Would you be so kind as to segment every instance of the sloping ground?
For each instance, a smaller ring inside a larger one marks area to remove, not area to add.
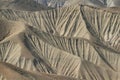
[[[28,58],[26,58],[27,57],[22,55],[23,53],[21,51],[22,46],[20,46],[19,42],[16,44],[14,42],[7,42],[7,43],[4,43],[0,45],[1,58],[0,58],[1,60],[0,61],[5,62],[15,65],[15,66],[18,66],[18,67],[31,72],[35,72],[35,73],[38,73],[39,72],[40,75],[40,72],[44,72],[44,73],[57,74],[57,75],[70,76],[70,77],[75,77],[76,78],[78,77],[79,66],[80,67],[80,59],[78,57],[75,57],[66,53],[68,53],[53,47],[52,47],[48,45],[43,42],[41,42],[38,39],[34,38],[35,36],[32,37],[32,38],[30,37],[31,39],[29,39],[29,37],[28,37],[28,40],[26,40],[27,38],[25,38],[25,41],[23,42],[24,43],[26,44],[26,46],[31,51],[32,56],[34,57],[34,59],[28,59]],[[63,78],[62,77],[59,77],[57,76],[54,78],[58,80],[60,79],[60,80],[75,80],[72,78],[63,77]],[[31,43],[28,40],[31,40],[31,39],[36,39],[32,41],[35,41],[33,42],[31,41]],[[43,78],[43,80],[47,80]],[[54,79],[50,79],[50,80],[54,80]],[[29,54],[26,55],[29,56]],[[71,64],[70,64],[70,61],[71,61]],[[20,80],[23,80],[19,78]],[[28,45],[27,43],[29,43]],[[65,63],[64,61],[66,61]],[[17,80],[16,78],[15,80]],[[33,43],[34,43],[34,46]],[[7,74],[4,74],[7,75]],[[42,78],[39,78],[42,79]],[[34,79],[37,80],[37,79]],[[27,35],[26,36],[27,37]],[[26,42],[28,42],[26,43]],[[38,44],[40,44],[38,45]],[[34,50],[34,49],[36,49]],[[58,50],[56,51],[56,50]],[[5,71],[5,72],[7,72]],[[3,74],[2,72],[1,72]],[[13,74],[13,75],[15,75]],[[8,75],[8,76],[10,76]],[[12,78],[12,76],[11,77]],[[39,77],[41,77],[39,76]],[[9,78],[8,79],[9,80]],[[38,80],[40,80],[38,79]],[[34,42],[35,42],[35,43]],[[42,51],[42,52],[41,52]],[[57,53],[56,52],[57,52]],[[74,64],[74,65],[73,65]],[[24,74],[23,74],[24,75]],[[44,77],[44,76],[43,76]],[[12,79],[11,79],[12,80]],[[49,80],[49,79],[48,79]]]
[[[46,69],[44,68],[45,70],[42,71],[47,71],[47,73],[51,73],[60,75],[64,75],[73,77],[77,78],[78,77],[78,73],[80,65],[80,58],[76,57],[77,56],[70,55],[70,53],[64,51],[50,45],[42,41],[40,41],[42,40],[36,37],[37,36],[29,35],[25,34],[25,44],[27,45],[26,47],[34,53],[33,55],[35,56],[37,60],[44,63],[46,67]],[[41,69],[39,69],[43,66],[39,67],[41,66],[39,65],[38,64],[39,70],[43,70]]]
[[[94,80],[98,79],[99,80],[112,80],[116,79],[115,80],[119,79],[119,71],[120,59],[120,55],[117,53],[108,49],[105,49],[97,45],[93,44],[88,41],[83,39],[78,39],[61,37],[52,35],[42,32],[36,30],[32,28],[31,30],[35,33],[33,34],[37,34],[38,37],[43,41],[55,47],[65,51],[69,52],[69,53],[74,55],[80,57],[81,61],[82,61],[80,69],[80,76],[79,74],[80,78],[78,79]],[[31,39],[27,39],[27,43],[30,44],[29,41]],[[87,69],[83,70],[85,66],[86,67],[88,68],[88,72],[87,70],[86,72]],[[88,67],[89,65],[92,67]]]
[[[6,38],[8,37],[1,38],[5,41],[0,41],[0,74],[1,80],[7,79],[8,80],[19,80],[17,79],[24,80],[82,80],[80,79],[87,80],[120,80],[120,60],[119,41],[120,27],[119,22],[120,22],[119,18],[120,12],[113,9],[107,8],[97,8],[88,6],[78,5],[73,6],[65,7],[50,10],[33,12],[29,11],[20,11],[8,9],[0,9],[0,18],[3,18],[7,20],[1,20],[0,28],[3,28],[5,32],[12,32],[16,32],[19,34],[14,35],[10,38]],[[18,25],[16,20],[23,20]],[[24,30],[17,32],[22,26]],[[4,36],[6,36],[3,31],[0,31]],[[110,43],[106,42],[110,39]],[[11,28],[19,29],[14,31],[15,30]],[[11,72],[13,74],[6,74]]]
[[[18,10],[31,11],[35,11],[46,10],[51,9],[53,8],[47,7],[32,0],[10,0],[6,1],[8,0],[2,0],[4,1],[0,1],[0,9],[11,9]]]
[[[35,1],[46,6],[49,6],[55,8],[60,7],[73,5],[77,3],[79,3],[80,0],[33,0]]]
[[[89,31],[91,34],[91,35],[95,37],[99,42],[102,41],[103,44],[113,48],[117,50],[119,49],[119,44],[116,43],[119,43],[119,30],[120,32],[119,23],[119,15],[120,11],[117,12],[110,8],[104,8],[100,10],[96,10],[99,8],[96,9],[91,7],[90,10],[87,11],[83,9],[86,8],[81,6],[79,8],[79,5],[75,5],[77,6],[73,6],[62,8],[45,11],[38,12],[34,12],[30,13],[25,11],[5,10],[1,10],[1,15],[10,20],[14,20],[19,19],[17,18],[23,19],[29,24],[36,27],[37,28],[45,32],[49,33],[66,37],[80,37],[88,39],[90,39]],[[86,19],[87,17],[90,21],[89,24],[87,19]],[[90,16],[90,11],[92,16],[93,14],[93,17]],[[115,28],[112,26],[116,25],[116,27]],[[96,28],[97,31],[96,32],[94,28]],[[110,32],[107,30],[111,30]],[[97,40],[93,40],[94,42]],[[107,21],[106,23],[103,22]],[[104,16],[104,18],[101,17]],[[88,18],[90,17],[91,19]],[[84,10],[84,12],[82,11]],[[98,17],[98,21],[97,19]],[[102,22],[100,22],[101,20]],[[87,30],[88,28],[88,32]],[[98,40],[99,38],[100,40]],[[114,13],[116,14],[113,14]],[[109,26],[111,27],[108,27]]]
[[[29,24],[36,27],[37,28],[45,32],[54,34],[62,36],[73,37],[81,37],[89,39],[89,35],[84,22],[81,15],[79,5],[75,5],[77,6],[73,6],[62,8],[56,9],[45,11],[29,12],[25,11],[21,11],[9,10],[11,9],[7,10],[1,10],[0,12],[1,16],[3,16],[9,20],[15,20],[19,19],[19,18],[24,20]]]
[[[117,59],[116,60],[117,61],[118,59],[117,66],[119,63],[119,59],[118,61],[119,57],[119,53],[117,53],[113,51],[106,47],[105,51],[104,48],[102,48],[99,46],[95,44],[90,42],[90,41],[84,39],[76,38],[78,39],[72,38],[68,38],[56,36],[52,35],[42,32],[35,30],[33,31],[33,29],[30,29],[36,34],[37,34],[37,36],[41,38],[41,40],[45,41],[43,42],[47,42],[47,43],[56,47],[63,50],[78,56],[82,59],[84,59],[88,61],[90,60],[90,62],[94,62],[93,61],[96,63],[100,63],[96,61],[99,61],[99,58],[98,57],[102,58],[102,60],[106,63],[107,63],[108,66],[112,68],[115,68],[115,66],[113,67],[110,65],[116,65],[114,64],[113,64],[111,60],[108,59],[111,59],[107,56],[110,56]],[[87,48],[87,49],[85,48],[86,46]],[[88,53],[91,52],[91,54]],[[115,61],[115,59],[113,59],[114,61]],[[95,47],[97,48],[94,48]],[[114,56],[116,57],[113,57]]]
[[[35,32],[33,36],[32,34],[34,33],[30,32],[31,33],[30,35],[28,30],[26,34],[25,32],[24,38],[25,36],[24,42],[23,42],[26,46],[31,52],[31,53],[35,58],[37,60],[32,61],[36,67],[37,71],[42,72],[55,74],[69,76],[78,78],[79,76],[81,80],[82,79],[91,80],[96,80],[96,78],[95,77],[99,80],[105,79],[112,80],[116,79],[117,80],[119,75],[119,65],[120,63],[118,54],[102,48],[100,47],[98,48],[96,47],[87,41],[83,39],[71,40],[73,39],[67,39],[71,41],[69,41],[62,44],[60,44],[59,39],[61,42],[61,40],[59,37],[54,37],[52,41],[50,38],[52,38],[52,35],[48,37],[44,34],[46,33],[41,33],[39,36],[37,31],[37,29]],[[12,50],[15,48],[11,49],[8,49],[12,47],[8,47],[4,46],[0,47],[2,48],[6,48],[6,49],[11,50],[10,52],[4,49],[0,52],[4,53],[6,52],[2,52],[3,51],[7,51],[8,52],[9,53],[5,54],[6,59],[4,60],[7,60],[2,62],[4,62],[8,61],[8,63],[11,62],[16,61],[18,57],[20,59],[19,55],[17,52],[15,53],[17,51],[20,53],[19,49],[16,45],[16,50]],[[24,67],[20,67],[22,68],[25,69],[29,71],[29,70],[31,71],[30,65],[29,63],[25,61],[23,62],[24,59],[22,58],[19,62],[19,60],[15,63]],[[85,71],[87,70],[86,68],[84,72],[83,70],[84,70],[83,68],[88,66],[85,65],[91,65],[91,67],[88,67],[88,70],[95,70],[98,76],[91,76],[92,75],[94,75],[94,73],[92,73],[89,75],[86,74],[92,71]],[[74,46],[73,46],[76,41],[78,42],[75,48]],[[55,41],[57,41],[56,46],[54,42],[55,42],[54,39],[58,39]],[[10,55],[11,52],[14,51],[14,56],[13,55],[13,54]],[[41,38],[38,38],[35,36],[36,34]],[[65,47],[62,49],[60,46],[61,46],[64,45],[63,47]],[[74,52],[79,53],[79,55],[77,54],[74,54]],[[64,41],[68,41],[66,40],[62,40],[62,43]],[[80,67],[79,64],[82,66],[84,66],[85,67]],[[74,58],[73,54],[74,55],[77,57],[75,58]],[[69,43],[71,44],[70,47],[68,43]],[[71,48],[73,48],[69,50],[69,47]],[[100,72],[99,70],[98,66],[99,68],[100,66]],[[62,38],[62,39],[66,39],[67,38]],[[4,58],[4,55],[1,57]],[[88,63],[86,62],[83,61],[88,61]],[[79,67],[80,69],[80,73],[79,72]],[[50,40],[50,41],[46,41],[46,40]],[[113,75],[112,77],[109,75]],[[89,78],[89,76],[92,77],[90,78]],[[110,73],[110,74],[107,73],[111,72]],[[81,75],[77,75],[80,74],[82,74]],[[81,43],[80,45],[78,44]],[[4,45],[6,44],[1,44]],[[52,45],[54,46],[49,46]],[[67,47],[68,44],[68,49]],[[82,64],[81,62],[82,59]],[[95,68],[94,67],[92,66],[95,66]],[[14,45],[13,47],[15,47]],[[77,47],[78,45],[78,49]],[[57,49],[58,47],[59,49]],[[59,50],[60,48],[61,50]],[[72,52],[70,51],[72,50]],[[66,52],[64,52],[65,50]],[[68,55],[69,53],[70,55]],[[71,55],[72,53],[73,55]],[[33,66],[32,64],[31,66]],[[21,66],[17,66],[19,67]],[[32,72],[34,72],[33,70]],[[44,78],[43,80],[45,80]],[[57,80],[59,80],[58,78]],[[47,39],[48,38],[50,39]],[[72,40],[72,43],[71,42]],[[50,43],[51,42],[51,45]],[[54,48],[55,47],[57,48]],[[87,49],[89,50],[86,50]],[[71,59],[70,57],[71,56]],[[66,62],[67,61],[69,62]],[[92,68],[94,69],[91,69]],[[107,72],[108,71],[110,72]],[[87,73],[84,73],[85,72]],[[107,76],[109,77],[106,77]]]
[[[25,71],[19,68],[7,63],[2,63],[1,61],[0,66],[1,69],[2,67],[2,70],[0,70],[0,74],[1,73],[3,74],[0,76],[4,77],[0,79],[3,80],[76,80],[76,79],[68,77],[63,76],[51,75],[46,74],[42,73],[36,74],[37,73],[33,73],[26,71]],[[5,77],[7,78],[4,78]]]
[[[55,7],[53,8],[59,7],[68,6],[80,3],[83,4],[91,5],[98,6],[104,6],[104,4],[98,0],[96,1],[97,0],[92,1],[94,0],[33,0],[35,1],[42,4],[46,6]],[[102,1],[103,0],[101,0],[101,1]]]
[[[0,8],[5,8],[21,10],[28,10],[26,11],[31,10],[29,11],[33,10],[31,11],[41,10],[45,10],[49,9],[54,8],[64,7],[78,4],[88,5],[98,7],[120,7],[120,1],[118,0],[24,0],[26,1],[22,0],[1,0],[0,3]]]
[[[83,15],[83,19],[84,19],[86,23],[86,27],[89,27],[87,28],[94,38],[93,40],[98,43],[99,42],[102,44],[109,46],[115,49],[120,52],[120,41],[119,43],[120,39],[120,14],[119,16],[120,12],[113,12],[115,11],[105,12],[107,11],[101,12],[103,11],[98,9],[98,10],[92,8],[86,7],[88,6],[84,7],[85,6],[81,7],[81,12]]]
[[[2,19],[0,21],[0,41],[3,41],[9,39],[9,38],[18,34],[24,31],[25,30],[25,26],[24,23],[23,23],[19,21],[10,21]],[[19,27],[20,27],[20,28],[19,29]]]
[[[100,7],[119,7],[120,5],[120,0],[33,0],[35,1],[46,6],[55,7],[53,8],[67,6],[74,5],[79,3],[80,4],[93,6]]]

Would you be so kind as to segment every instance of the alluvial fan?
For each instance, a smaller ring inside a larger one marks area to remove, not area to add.
[[[120,7],[119,0],[61,0],[0,0],[0,80],[120,80]]]

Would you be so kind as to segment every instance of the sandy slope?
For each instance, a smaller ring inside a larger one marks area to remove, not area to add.
[[[116,9],[117,8],[96,8],[92,7],[87,11],[84,12],[83,10],[86,9],[87,6],[83,7],[78,5],[75,6],[73,6],[56,9],[45,11],[40,11],[30,13],[26,11],[22,11],[8,10],[1,10],[1,15],[10,20],[17,20],[19,18],[23,19],[29,24],[36,27],[37,28],[45,32],[57,35],[71,37],[80,37],[88,39],[90,39],[90,35],[89,32],[92,32],[92,36],[99,37],[98,39],[101,38],[105,43],[102,44],[107,45],[110,47],[116,47],[117,51],[119,48],[119,44],[116,43],[119,43],[119,29],[120,31],[119,24],[119,12],[120,14],[119,7],[117,12]],[[111,30],[111,32],[105,32],[106,28],[107,30],[112,29]],[[93,25],[94,27],[91,26],[89,29],[88,23]],[[117,25],[116,27],[111,29],[110,28],[115,25]],[[98,30],[99,25],[100,27],[100,31],[95,31]],[[89,20],[93,22],[90,22],[89,23],[87,18],[89,18]],[[93,13],[94,19],[90,16],[92,15]],[[96,19],[99,14],[98,20],[96,20]],[[104,22],[107,20],[106,25]],[[6,11],[8,15],[6,17]],[[100,18],[103,16],[104,16],[104,18]],[[93,19],[91,20],[90,19],[91,17]],[[99,22],[102,20],[103,22]],[[105,26],[105,28],[101,28],[104,27]],[[107,26],[111,26],[111,27],[109,27]],[[108,16],[105,15],[107,14]],[[112,21],[113,20],[114,20],[114,22]],[[95,22],[96,24],[93,23]],[[95,28],[96,30],[93,29]],[[90,14],[91,11],[91,15]],[[111,16],[115,16],[113,17]],[[85,13],[87,14],[84,14]],[[114,13],[116,14],[113,14]],[[55,15],[52,15],[53,14]],[[113,30],[114,29],[116,30]],[[95,34],[96,33],[98,34]],[[112,20],[111,19],[112,18]]]
[[[42,11],[32,11],[26,8],[22,6],[24,8],[16,7],[20,10],[6,9],[0,9],[0,66],[0,80],[82,80],[120,80],[120,67],[119,69],[120,63],[120,36],[119,38],[120,30],[120,13],[119,8],[101,8],[89,6],[81,5],[77,4],[79,5],[75,5],[48,10]],[[21,2],[16,2],[16,4],[21,4]],[[26,9],[23,11],[20,9]],[[98,5],[95,1],[93,2]]]
[[[11,9],[18,10],[31,11],[35,11],[40,10],[38,11],[42,10],[46,10],[51,9],[51,8],[38,3],[32,0],[3,0],[1,1],[0,2],[0,10],[1,8],[4,9]]]
[[[84,21],[83,21],[79,8],[80,10],[79,5],[75,5],[77,6],[73,6],[62,8],[56,9],[45,11],[41,11],[31,12],[23,11],[7,10],[1,10],[1,15],[10,20],[17,20],[19,18],[23,19],[29,24],[37,28],[42,30],[43,31],[54,34],[62,36],[73,37],[84,37],[88,39],[89,37],[86,27],[84,27],[85,25]],[[5,16],[6,14],[7,12],[7,16]],[[69,26],[71,27],[68,27]]]
[[[16,35],[20,33],[25,30],[25,26],[24,23],[23,23],[19,21],[9,21],[2,19],[0,21],[0,42],[8,39],[11,38],[11,37]]]
[[[37,2],[46,6],[57,7],[70,6],[70,5],[79,4],[77,3],[81,4],[94,6],[99,7],[116,7],[114,6],[119,7],[120,5],[120,1],[118,0],[35,0],[33,1],[37,1]]]
[[[1,69],[2,67],[2,70],[0,70],[1,76],[6,77],[0,80],[6,80],[4,79],[9,80],[76,80],[78,79],[63,76],[51,75],[46,74],[42,73],[36,74],[38,73],[33,73],[25,71],[19,68],[7,63],[2,63],[1,61],[0,66]]]

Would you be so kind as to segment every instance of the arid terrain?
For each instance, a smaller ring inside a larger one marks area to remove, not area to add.
[[[120,0],[0,0],[0,80],[120,80]]]

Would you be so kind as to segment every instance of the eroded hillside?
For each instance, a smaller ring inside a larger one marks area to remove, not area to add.
[[[34,1],[30,0],[20,0],[10,1],[2,0],[1,2],[5,4],[4,6],[0,4],[1,7],[0,12],[0,80],[120,80],[120,67],[119,69],[120,63],[120,7],[106,7],[94,6],[94,5],[90,6],[85,2],[87,4],[75,4],[77,5],[71,4],[66,6],[62,6],[58,8],[44,5]],[[100,1],[93,1],[96,6],[98,3],[102,5],[102,0]],[[33,7],[34,2],[37,7]],[[45,3],[45,0],[41,3]],[[11,6],[9,7],[5,5]]]

